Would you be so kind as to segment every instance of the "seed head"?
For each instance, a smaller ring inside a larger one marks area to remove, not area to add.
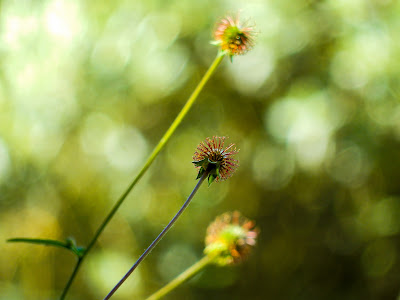
[[[208,226],[205,242],[206,246],[204,251],[208,256],[212,258],[213,262],[219,265],[230,265],[242,262],[248,255],[253,247],[256,243],[256,239],[259,231],[255,226],[255,222],[249,220],[241,215],[238,211],[223,213],[222,215],[217,217],[215,221]]]
[[[222,52],[227,53],[231,58],[235,55],[240,55],[244,54],[251,49],[254,45],[254,41],[255,35],[254,26],[246,26],[246,24],[241,24],[239,20],[239,13],[235,19],[229,16],[220,20],[216,25],[216,28],[214,32],[214,36],[215,42],[213,43],[221,47]]]
[[[224,148],[224,143],[225,137],[220,137],[214,136],[212,139],[208,138],[199,144],[196,151],[193,156],[193,162],[199,170],[197,179],[201,177],[207,170],[208,173],[208,180],[209,186],[215,179],[217,182],[225,180],[231,176],[238,166],[238,161],[232,157],[239,152],[234,148],[234,144],[229,144],[228,147]]]

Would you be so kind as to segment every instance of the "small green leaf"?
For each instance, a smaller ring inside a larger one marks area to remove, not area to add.
[[[201,178],[206,171],[209,172],[208,179],[209,186],[218,176],[219,178],[220,170],[220,166],[221,162],[219,161],[212,161],[208,158],[203,158],[205,159],[199,161],[195,161],[191,162],[196,165],[194,166],[200,167],[198,174],[196,178],[197,179]]]
[[[7,242],[20,242],[24,243],[37,244],[47,246],[51,246],[63,248],[68,250],[80,257],[82,256],[85,250],[85,249],[81,247],[77,247],[74,240],[70,238],[66,240],[66,242],[59,241],[57,240],[46,239],[26,238],[11,238],[13,239],[8,239]]]
[[[65,243],[60,241],[47,239],[43,239],[27,238],[11,238],[13,239],[8,239],[7,242],[19,242],[35,244],[39,244],[49,246],[53,246],[65,248],[69,249],[68,245]]]
[[[218,164],[215,170],[215,174],[217,178],[218,177],[220,176],[220,165]]]
[[[210,174],[208,177],[208,186],[210,186],[213,181],[217,178],[217,175],[213,174]]]
[[[203,158],[205,159],[199,161],[195,161],[191,162],[197,167],[200,167],[198,174],[196,178],[196,180],[202,177],[202,176],[206,170],[209,164],[209,160],[207,158]]]
[[[198,161],[194,161],[191,163],[195,164],[196,167],[202,167],[206,169],[209,162],[210,161],[206,158],[203,159]]]
[[[196,180],[200,178],[201,178],[205,171],[205,169],[204,168],[200,168],[200,169],[196,178]]]

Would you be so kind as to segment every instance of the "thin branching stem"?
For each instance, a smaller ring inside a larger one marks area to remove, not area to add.
[[[225,55],[219,52],[217,56],[199,83],[189,98],[186,103],[169,128],[159,142],[137,175],[133,180],[126,190],[120,197],[98,228],[88,245],[84,253],[76,265],[61,295],[60,300],[64,300],[67,293],[72,283],[78,272],[80,266],[97,241],[98,238],[115,214],[116,212],[127,197],[133,188],[145,173],[160,152],[164,147],[192,106],[205,85],[211,76],[222,61]]]
[[[60,297],[60,299],[64,299],[65,298],[68,291],[81,265],[83,258],[84,257],[80,257],[77,262],[73,271],[73,272],[70,277]]]
[[[180,209],[163,230],[151,244],[144,252],[130,269],[104,299],[105,300],[110,299],[112,296],[130,275],[137,267],[146,257],[153,249],[164,236],[168,231],[174,224],[190,203],[192,199],[201,185],[205,179],[210,174],[207,170],[201,177],[193,190],[185,202]]]

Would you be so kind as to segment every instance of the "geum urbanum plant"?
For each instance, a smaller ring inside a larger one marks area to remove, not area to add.
[[[255,245],[259,230],[255,226],[255,222],[246,218],[237,211],[225,213],[219,216],[208,226],[205,241],[204,257],[187,269],[166,285],[145,300],[156,300],[163,297],[180,285],[198,273],[210,264],[221,266],[237,265],[247,258],[252,249]]]
[[[253,47],[255,34],[254,27],[252,26],[243,25],[239,20],[239,13],[236,18],[229,17],[223,18],[217,22],[214,32],[214,41],[211,43],[218,46],[218,52],[216,57],[203,77],[200,81],[175,119],[165,133],[161,138],[138,173],[116,202],[97,229],[86,247],[81,246],[77,246],[73,238],[69,238],[63,241],[39,238],[13,238],[8,240],[8,242],[21,242],[51,246],[61,247],[70,251],[76,256],[77,261],[73,270],[60,296],[60,300],[64,300],[82,264],[95,245],[99,237],[127,197],[151,165],[155,159],[167,143],[197,99],[200,93],[225,56],[229,57],[231,61],[233,56],[244,54]]]
[[[212,138],[208,138],[199,144],[196,151],[193,156],[193,163],[198,170],[197,179],[199,180],[195,187],[180,209],[158,236],[144,252],[124,276],[109,293],[103,300],[110,299],[112,295],[116,292],[123,283],[152,250],[174,224],[190,203],[192,199],[205,179],[208,178],[208,182],[209,186],[211,183],[225,180],[231,176],[238,166],[238,160],[233,157],[239,152],[234,146],[234,144],[230,144],[224,149],[225,137],[219,137],[215,136]]]

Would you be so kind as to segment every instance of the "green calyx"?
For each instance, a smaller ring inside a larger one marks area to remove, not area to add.
[[[240,245],[239,240],[243,239],[246,235],[245,230],[241,226],[235,225],[227,225],[218,235],[218,239],[205,247],[204,253],[210,257],[215,264],[222,266],[230,265],[234,263],[235,260],[232,254],[231,249],[236,249]]]
[[[219,241],[213,243],[209,245],[204,249],[204,253],[211,258],[211,261],[215,264],[221,266],[225,266],[231,264],[233,260],[231,255],[227,244],[223,242]]]
[[[197,161],[193,161],[193,163],[196,167],[200,167],[198,174],[196,178],[197,179],[201,178],[206,171],[208,172],[208,185],[210,186],[212,182],[214,182],[220,175],[220,162],[216,161],[218,162],[211,161],[207,158],[202,159],[204,160]]]

